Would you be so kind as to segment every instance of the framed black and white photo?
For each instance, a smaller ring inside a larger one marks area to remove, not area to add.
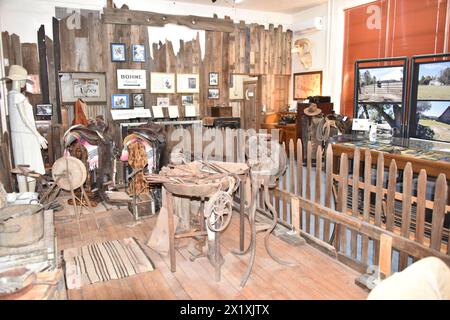
[[[126,61],[126,45],[123,43],[111,43],[111,58],[112,62],[122,62]]]
[[[52,114],[52,104],[37,104],[36,107],[36,115],[39,116],[51,116]]]
[[[59,72],[59,80],[62,103],[72,103],[79,99],[81,99],[87,103],[94,102],[106,102],[106,78],[105,73],[91,72]]]
[[[194,96],[192,95],[182,95],[182,105],[193,105],[194,103]]]
[[[220,95],[219,89],[215,88],[209,88],[208,91],[208,99],[219,99]]]
[[[197,74],[177,74],[177,92],[180,93],[198,93],[199,91],[199,75]]]
[[[152,74],[151,72],[151,93],[175,93],[175,74],[171,73],[157,73],[153,72]]]
[[[170,99],[167,97],[157,97],[157,106],[164,107],[168,107],[170,103]]]
[[[133,93],[132,95],[132,99],[133,107],[144,107],[145,105],[145,98],[144,93]]]
[[[111,101],[112,105],[112,109],[129,109],[130,107],[128,94],[112,94],[112,98]]]
[[[217,86],[219,83],[219,73],[215,72],[210,72],[209,75],[209,85],[212,86]]]
[[[143,45],[137,44],[133,44],[132,47],[132,61],[135,62],[145,62],[145,46]]]

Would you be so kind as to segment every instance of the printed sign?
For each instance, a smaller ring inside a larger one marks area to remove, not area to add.
[[[146,89],[146,70],[126,69],[118,69],[117,72],[118,89]]]
[[[370,127],[370,123],[369,119],[360,119],[354,118],[352,124],[352,130],[355,131],[369,131]]]

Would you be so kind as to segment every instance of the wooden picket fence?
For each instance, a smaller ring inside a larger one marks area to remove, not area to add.
[[[392,271],[401,271],[415,260],[428,256],[438,256],[450,265],[449,229],[444,227],[444,220],[450,209],[447,205],[448,185],[444,174],[439,175],[435,182],[434,197],[427,199],[427,184],[433,183],[427,177],[425,170],[421,170],[415,183],[411,163],[407,164],[402,173],[398,171],[395,159],[390,163],[387,170],[384,160],[383,153],[379,153],[376,165],[372,164],[371,153],[356,148],[353,155],[342,154],[336,165],[334,161],[332,146],[328,146],[326,152],[319,146],[314,158],[311,142],[306,146],[306,156],[304,162],[302,141],[298,139],[296,149],[291,139],[288,149],[288,163],[286,173],[280,178],[278,187],[270,191],[270,198],[279,215],[279,223],[293,230],[311,243],[328,251],[333,251],[338,259],[353,268],[364,273],[368,266],[379,265],[380,239],[387,235],[392,240],[393,254]],[[214,160],[229,161],[240,162],[245,161],[245,142],[254,132],[245,133],[229,129],[201,129],[205,137],[214,137],[212,144],[216,149],[212,154]],[[264,213],[266,209],[260,194],[258,210]],[[402,192],[397,191],[397,183],[400,177],[402,182]],[[207,142],[198,151],[211,147]],[[333,172],[334,167],[338,167],[338,172]],[[230,141],[234,141],[230,150]]]

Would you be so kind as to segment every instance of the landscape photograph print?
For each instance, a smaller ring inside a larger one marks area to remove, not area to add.
[[[431,63],[424,63],[419,65],[418,90],[418,100],[450,100],[450,61],[443,61],[445,62]]]
[[[420,139],[450,142],[450,101],[442,102],[444,101],[418,101],[416,109],[416,117],[413,126],[412,136]]]
[[[382,67],[380,68],[371,68],[359,69],[358,96],[358,102],[369,103],[391,103],[395,102],[400,103],[403,99],[403,87],[404,67]]]
[[[394,136],[400,136],[402,127],[403,111],[401,105],[397,104],[359,104],[356,114],[356,118],[361,119],[367,119],[378,124],[381,128],[391,129]]]

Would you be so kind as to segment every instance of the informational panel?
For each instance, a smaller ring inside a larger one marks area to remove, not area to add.
[[[128,69],[117,69],[117,83],[118,89],[146,89],[146,70]]]
[[[416,139],[427,140],[450,143],[450,60],[450,53],[428,56],[416,56],[412,58],[411,97],[409,111],[409,136]]]
[[[394,136],[399,137],[403,137],[405,133],[406,123],[405,109],[406,93],[406,80],[408,77],[408,57],[362,60],[356,61],[355,76],[355,92],[354,119],[366,119],[379,125],[377,126],[387,131],[391,130]]]

